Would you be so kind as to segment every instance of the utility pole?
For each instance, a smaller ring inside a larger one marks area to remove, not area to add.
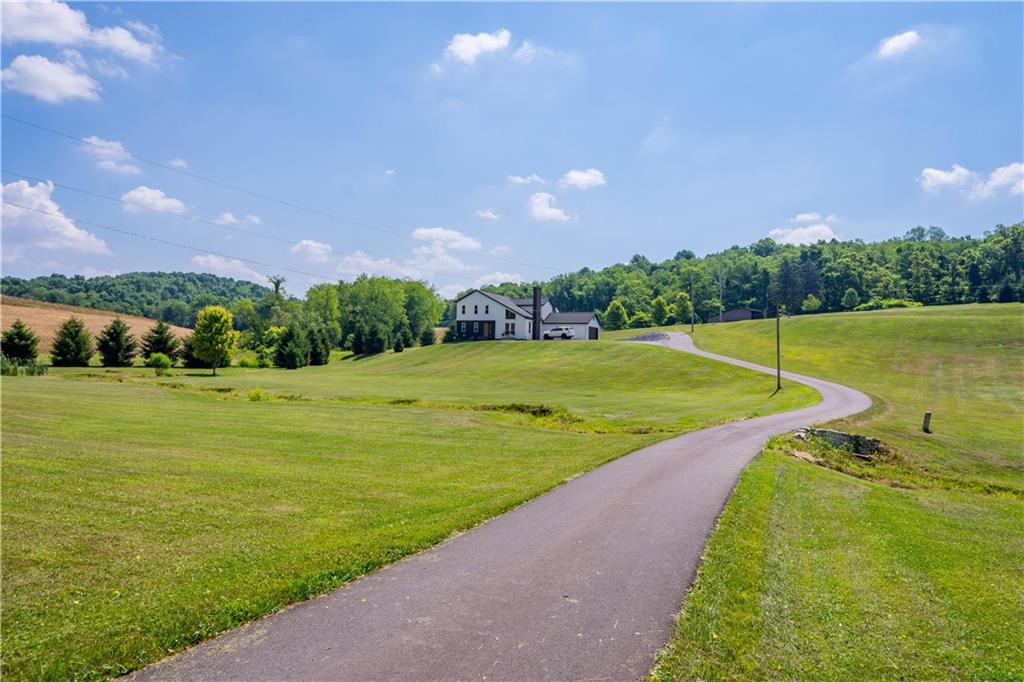
[[[694,296],[693,273],[692,268],[689,274],[690,274],[690,293],[691,315],[691,327],[690,334],[692,338],[694,331],[694,323],[695,309]]]
[[[776,314],[776,352],[777,374],[777,386],[776,391],[780,391],[782,387],[781,384],[781,369],[780,320],[779,309],[777,305]]]

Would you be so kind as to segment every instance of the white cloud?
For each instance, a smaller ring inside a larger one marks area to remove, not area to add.
[[[491,208],[487,208],[485,209],[479,209],[475,211],[475,215],[483,219],[493,221],[499,220],[502,217]]]
[[[345,275],[371,274],[415,278],[419,277],[420,273],[414,268],[397,263],[388,258],[378,259],[374,258],[365,252],[359,250],[342,255],[337,268],[337,273]]]
[[[405,265],[419,273],[419,276],[433,276],[439,273],[457,273],[478,270],[478,266],[472,266],[465,263],[457,257],[449,253],[443,245],[436,243],[414,248],[412,258],[406,261]]]
[[[94,136],[83,138],[84,144],[82,148],[88,154],[96,159],[96,167],[105,170],[124,175],[138,175],[142,173],[141,169],[136,165],[130,162],[130,155],[120,141],[108,140]]]
[[[2,228],[5,234],[4,244],[5,258],[12,257],[17,258],[25,247],[35,247],[45,249],[67,249],[86,253],[108,255],[112,252],[101,238],[76,226],[73,221],[64,215],[60,207],[51,197],[54,187],[52,182],[40,182],[33,186],[26,181],[20,180],[2,186],[2,194],[4,202]],[[7,231],[12,231],[20,241],[8,243]]]
[[[459,231],[442,227],[416,228],[411,234],[413,239],[432,242],[456,250],[478,250],[482,247],[479,241]]]
[[[820,214],[816,212],[802,212],[789,219],[788,222],[795,223],[803,223],[818,222],[822,220],[822,218]]]
[[[498,285],[506,282],[521,283],[524,277],[517,273],[493,272],[478,278],[475,283],[475,286],[480,287],[488,285]]]
[[[530,214],[534,219],[544,221],[550,221],[565,222],[569,219],[566,213],[562,209],[555,207],[556,199],[552,194],[544,192],[539,192],[532,195],[529,200],[529,206]]]
[[[943,187],[963,185],[976,182],[976,173],[958,164],[954,164],[949,171],[933,168],[924,168],[918,180],[925,191],[935,191]]]
[[[442,297],[446,299],[452,299],[464,290],[464,286],[457,284],[450,284],[439,287],[437,290]]]
[[[988,179],[984,182],[978,182],[971,190],[968,196],[973,199],[982,199],[991,197],[1006,188],[1010,194],[1017,195],[1024,194],[1024,163],[1016,162],[996,169],[990,173]]]
[[[575,54],[563,52],[525,40],[513,54],[512,59],[521,64],[530,64],[543,62],[552,63],[571,68],[577,65],[577,58]]]
[[[262,224],[262,218],[257,215],[251,214],[247,214],[244,219],[246,223],[255,225]]]
[[[897,57],[921,45],[923,41],[919,34],[915,30],[911,30],[899,34],[888,37],[881,41],[876,51],[876,56],[880,59],[889,59]]]
[[[176,214],[184,214],[187,210],[183,202],[175,198],[168,196],[161,190],[144,186],[139,186],[122,195],[121,200],[128,203],[123,204],[123,210],[127,212],[140,212],[147,209]]]
[[[86,46],[110,51],[120,56],[144,63],[152,63],[156,55],[162,50],[160,33],[157,29],[137,22],[128,22],[127,28],[117,26],[113,27],[94,28],[89,25],[84,13],[63,3],[62,2],[18,2],[4,3],[4,17],[2,35],[3,43],[46,43],[63,46]],[[143,40],[139,39],[136,34],[142,35]]]
[[[240,222],[233,213],[229,212],[223,212],[218,218],[214,220],[215,224],[226,226],[231,226],[236,225]]]
[[[211,254],[207,255],[198,255],[191,258],[192,264],[201,269],[218,275],[251,281],[260,284],[267,285],[268,281],[266,277],[251,268],[242,261],[237,259],[229,259],[218,255]]]
[[[331,257],[333,253],[332,247],[328,244],[308,239],[302,239],[291,248],[292,255],[301,255],[311,262],[320,263],[327,262]]]
[[[605,175],[599,170],[595,168],[591,168],[584,170],[570,170],[560,179],[560,185],[564,187],[573,187],[584,190],[605,185],[606,181]]]
[[[485,33],[471,34],[459,33],[454,35],[445,50],[445,56],[468,65],[473,65],[480,56],[505,50],[509,45],[512,34],[504,28],[494,33]]]
[[[508,252],[511,247],[507,245],[496,245],[490,249],[489,253],[492,255],[497,255]]]
[[[72,62],[53,62],[45,57],[36,55],[19,55],[11,61],[9,66],[0,72],[4,88],[34,97],[42,101],[53,104],[75,99],[95,100],[99,99],[100,85],[88,75],[80,72]],[[35,3],[5,3],[5,7],[10,6]]]
[[[769,236],[778,243],[791,244],[806,244],[815,243],[821,240],[827,241],[840,238],[828,224],[821,223],[791,228],[778,228],[770,231]]]
[[[180,169],[188,169],[189,166],[186,160],[179,158],[174,158],[167,163],[172,167]]]
[[[394,175],[396,174],[396,170],[392,169],[388,169],[384,171],[384,175],[389,177]]]
[[[547,183],[545,179],[534,173],[528,176],[523,176],[509,175],[505,177],[507,181],[513,184],[542,184]]]

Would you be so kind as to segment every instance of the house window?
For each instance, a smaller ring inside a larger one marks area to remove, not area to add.
[[[473,325],[473,331],[474,333],[478,333],[479,331],[479,324],[478,322],[474,322]]]
[[[512,323],[508,323],[509,331],[509,335],[514,336],[515,336],[516,331],[515,330],[515,322],[510,322]]]
[[[478,305],[474,305],[474,314],[478,314]]]
[[[531,336],[533,332],[533,325],[531,320],[529,323],[528,321],[528,332]]]
[[[466,313],[466,307],[464,303],[461,308],[462,315]]]
[[[460,325],[460,329],[461,333],[465,334],[466,330],[466,322],[461,322]]]
[[[505,310],[505,318],[509,320],[514,320],[515,318],[515,313],[509,310]]]
[[[485,305],[485,314],[489,314],[489,305]]]

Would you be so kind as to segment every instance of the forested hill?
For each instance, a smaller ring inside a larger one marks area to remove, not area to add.
[[[692,276],[694,306],[698,321],[711,319],[721,309],[744,307],[774,310],[777,303],[794,314],[913,305],[1024,301],[1024,222],[1008,227],[1000,225],[981,238],[951,237],[938,228],[914,228],[901,237],[873,243],[832,241],[800,246],[779,244],[769,238],[699,258],[689,251],[679,251],[673,258],[657,264],[638,254],[629,261],[596,271],[587,268],[542,282],[545,294],[562,310],[594,310],[604,314],[616,299],[625,310],[625,325],[644,326],[671,318],[673,310],[688,311]],[[512,297],[527,297],[533,283],[507,284],[486,288]],[[623,315],[616,305],[615,326],[623,325]],[[680,321],[689,322],[688,313],[675,315]]]
[[[101,276],[89,278],[56,274],[28,279],[6,276],[0,282],[3,294],[18,297],[98,309],[159,319],[182,326],[191,326],[197,310],[212,304],[230,305],[243,298],[261,300],[270,292],[267,288],[250,282],[203,273],[181,272],[136,272],[112,276]]]

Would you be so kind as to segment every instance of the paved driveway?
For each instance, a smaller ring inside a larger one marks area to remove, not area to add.
[[[872,404],[865,394],[836,384],[786,373],[787,378],[813,386],[823,397],[814,407],[724,425],[680,436],[623,456],[471,531],[336,590],[240,628],[135,674],[136,679],[325,680],[448,680],[634,680],[646,674],[671,633],[675,614],[694,575],[705,542],[741,471],[771,435],[865,410]],[[675,333],[659,344],[761,371],[774,370],[696,350],[688,336]]]

